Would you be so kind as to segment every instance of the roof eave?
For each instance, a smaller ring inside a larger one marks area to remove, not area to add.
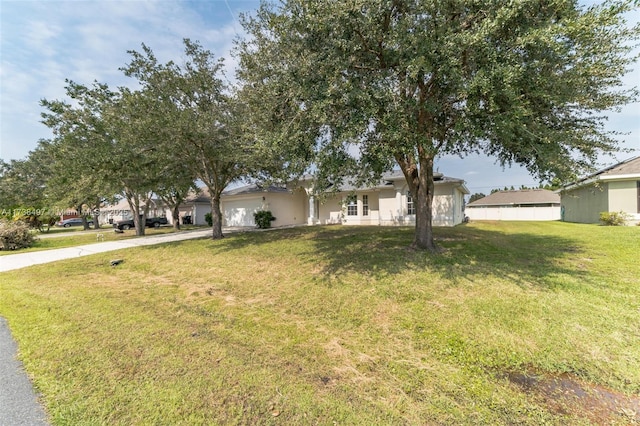
[[[614,175],[606,175],[600,176],[600,180],[606,181],[617,180],[631,180],[640,179],[640,173],[632,173],[634,174]]]

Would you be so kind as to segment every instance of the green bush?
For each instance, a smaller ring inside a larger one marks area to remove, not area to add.
[[[603,225],[610,226],[624,226],[629,218],[628,214],[624,212],[620,211],[621,212],[600,212],[600,220]]]
[[[212,220],[212,217],[211,212],[205,214],[205,220],[210,228],[211,227],[213,226]]]
[[[30,231],[29,225],[23,221],[14,221],[0,220],[0,250],[13,250],[30,247],[36,240]]]
[[[271,228],[271,221],[277,220],[270,211],[261,210],[254,213],[255,222],[258,228],[262,229]]]

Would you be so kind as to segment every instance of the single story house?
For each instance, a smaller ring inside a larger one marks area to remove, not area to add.
[[[205,215],[211,211],[210,195],[208,188],[202,187],[196,192],[191,190],[184,202],[180,205],[179,210],[180,224],[207,225]],[[166,208],[163,213],[168,219],[169,223],[173,225],[172,209]]]
[[[561,199],[562,221],[582,223],[599,223],[600,212],[623,212],[628,215],[630,224],[640,222],[640,156],[620,162],[577,181],[563,186],[559,191]]]
[[[129,220],[133,219],[133,214],[126,199],[122,198],[114,204],[109,204],[101,207],[99,217],[98,219],[100,224],[110,224],[122,220]],[[150,204],[149,217],[165,216],[165,208],[163,202],[159,199],[152,199]]]
[[[470,220],[496,220],[519,221],[545,221],[560,220],[561,216],[560,195],[552,191],[541,189],[530,189],[526,190],[499,191],[482,198],[474,201],[466,205],[466,214]]]
[[[221,199],[224,226],[255,226],[253,213],[260,210],[269,210],[276,218],[272,226],[331,224],[364,225],[409,225],[415,223],[415,207],[404,176],[400,171],[384,174],[380,182],[368,187],[357,187],[347,184],[324,193],[321,197],[314,195],[311,178],[302,179],[296,186],[272,186],[265,188],[255,184],[249,185],[223,192]],[[464,222],[464,196],[469,193],[463,180],[448,177],[436,172],[434,179],[433,226],[453,226]]]

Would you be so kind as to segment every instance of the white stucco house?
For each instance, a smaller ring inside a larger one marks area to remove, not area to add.
[[[379,183],[368,187],[356,187],[348,184],[338,188],[333,188],[319,196],[315,196],[312,186],[312,179],[302,179],[297,185],[262,187],[255,184],[245,186],[224,192],[221,198],[224,226],[255,226],[253,214],[260,210],[270,210],[276,219],[271,226],[331,224],[360,225],[410,225],[415,223],[415,207],[403,174],[398,171],[385,174]],[[435,173],[435,190],[433,206],[433,226],[454,226],[464,221],[464,196],[469,193],[463,180],[449,177]]]
[[[547,221],[560,220],[561,216],[560,195],[552,191],[541,189],[499,191],[467,204],[466,209],[466,214],[470,220],[495,220],[518,221]]]
[[[628,224],[636,224],[640,222],[640,155],[613,165],[572,183],[563,186],[559,191],[561,199],[562,221],[584,223],[599,223],[600,212],[625,212],[629,218]]]

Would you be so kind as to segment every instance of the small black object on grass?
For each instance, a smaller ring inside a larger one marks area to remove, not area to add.
[[[123,233],[124,233],[124,231],[117,228],[115,228],[114,231],[116,233],[120,233],[118,234]]]
[[[123,259],[114,259],[116,260],[111,260],[110,263],[111,266],[115,266],[121,264],[123,261]]]

